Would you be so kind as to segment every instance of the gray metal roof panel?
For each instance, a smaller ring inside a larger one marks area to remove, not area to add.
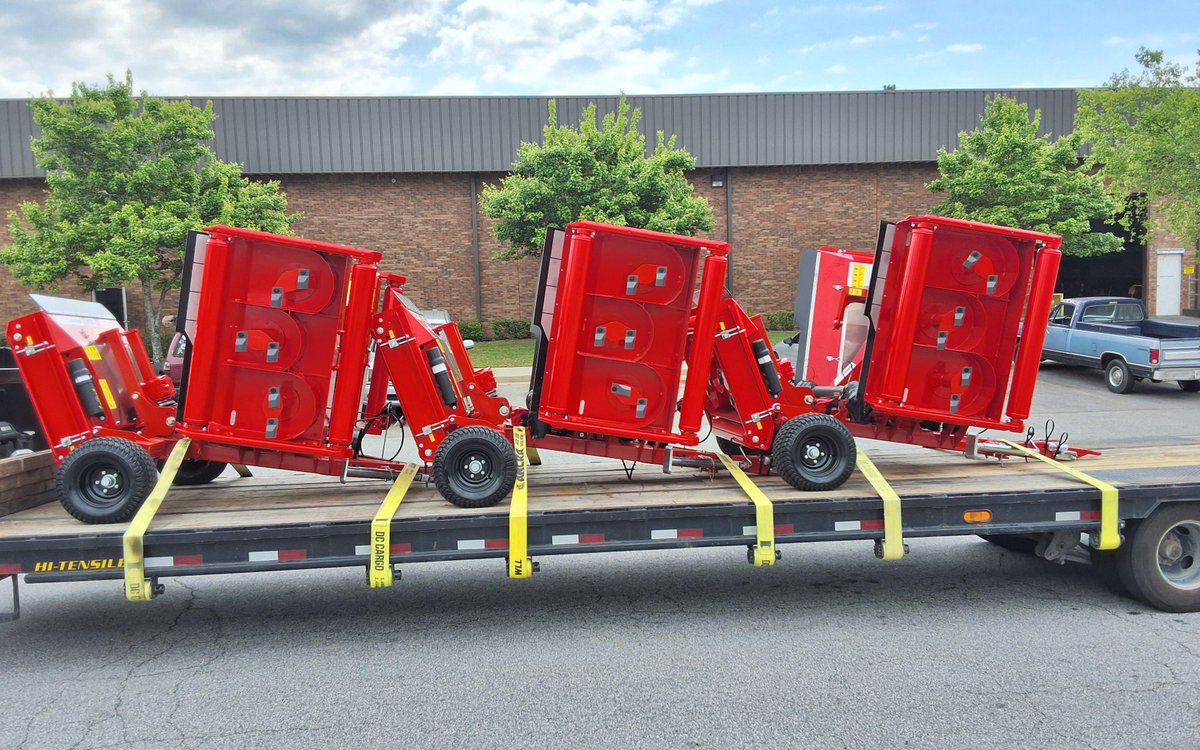
[[[1074,89],[1010,89],[629,96],[629,102],[643,110],[642,128],[652,148],[656,130],[672,135],[697,158],[698,167],[780,166],[933,161],[939,146],[956,146],[958,132],[976,127],[988,95],[1009,95],[1043,111],[1042,131],[1060,135],[1072,131],[1077,100]],[[540,142],[550,97],[213,97],[216,115],[214,147],[220,158],[243,163],[249,174],[456,172],[497,172],[509,169],[521,141]],[[29,144],[34,131],[28,100],[0,100],[0,178],[39,177]],[[576,124],[586,104],[595,101],[602,116],[618,107],[618,96],[598,97],[556,97],[559,123]]]

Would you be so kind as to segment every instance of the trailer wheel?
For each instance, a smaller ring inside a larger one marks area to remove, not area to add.
[[[797,489],[808,491],[824,491],[834,489],[843,484],[854,470],[856,462],[856,448],[853,436],[843,424],[832,416],[814,413],[801,415],[786,422],[775,436],[772,451],[772,468],[786,481]]]
[[[86,523],[113,523],[127,520],[135,514],[157,482],[158,472],[154,461],[144,448],[128,440],[119,438],[105,437],[87,441],[64,459],[56,474],[56,485],[60,501],[69,514]]]
[[[1131,374],[1127,365],[1123,360],[1117,358],[1112,360],[1105,366],[1105,381],[1109,391],[1119,394],[1126,394],[1132,391],[1136,380]]]
[[[1182,380],[1178,382],[1179,387],[1184,391],[1189,392],[1200,392],[1200,380]]]
[[[493,506],[510,493],[516,480],[517,469],[516,454],[511,444],[497,431],[482,426],[469,426],[452,431],[436,451],[433,464],[433,475],[436,487],[445,499],[457,506],[467,508],[479,508]]]
[[[716,442],[720,450],[727,455],[732,456],[746,455],[746,457],[766,455],[767,451],[760,449],[750,448],[723,437],[717,436]]]
[[[188,459],[183,461],[172,484],[181,486],[202,485],[212,482],[223,473],[228,464],[224,462]]]
[[[1118,556],[1121,549],[1104,551],[1090,548],[1089,552],[1093,571],[1102,584],[1111,592],[1120,596],[1128,597],[1132,596],[1128,587],[1122,578]]]
[[[1200,503],[1174,503],[1164,505],[1127,532],[1126,541],[1116,551],[1116,562],[1120,580],[1134,597],[1158,609],[1170,612],[1200,612]]]

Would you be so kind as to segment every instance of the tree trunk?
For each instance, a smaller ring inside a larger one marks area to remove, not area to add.
[[[143,279],[141,283],[142,287],[144,310],[146,318],[146,325],[143,331],[143,337],[150,345],[152,362],[156,368],[161,368],[163,360],[162,346],[159,321],[154,298],[152,281]]]

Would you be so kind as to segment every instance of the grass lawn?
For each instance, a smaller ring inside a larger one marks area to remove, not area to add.
[[[533,339],[480,341],[468,352],[475,367],[528,367],[532,365],[533,357]],[[772,345],[795,332],[792,331],[768,331]]]

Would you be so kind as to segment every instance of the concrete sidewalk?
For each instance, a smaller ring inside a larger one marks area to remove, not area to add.
[[[531,379],[532,367],[498,367],[493,369],[494,374],[498,385],[515,385],[528,384]]]

